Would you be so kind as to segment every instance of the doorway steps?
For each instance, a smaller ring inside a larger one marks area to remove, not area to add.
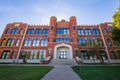
[[[76,59],[52,59],[49,64],[52,65],[77,65],[76,61],[74,60]]]

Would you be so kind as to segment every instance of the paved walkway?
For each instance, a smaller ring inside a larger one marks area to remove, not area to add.
[[[40,80],[81,80],[79,76],[73,71],[70,65],[55,65],[53,69]]]

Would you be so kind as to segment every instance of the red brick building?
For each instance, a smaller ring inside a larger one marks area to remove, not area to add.
[[[11,23],[7,24],[5,29],[2,35],[0,42],[0,58],[1,62],[9,61],[14,60],[22,60],[23,58],[27,59],[27,62],[39,62],[39,59],[44,58],[44,59],[49,56],[50,56],[54,59],[72,59],[76,57],[76,56],[80,56],[83,61],[88,61],[88,62],[94,58],[95,59],[99,61],[100,61],[102,57],[103,60],[108,60],[114,62],[119,62],[120,56],[120,46],[115,45],[112,40],[110,36],[110,31],[114,28],[112,24],[110,22],[108,23],[103,23],[96,25],[78,25],[76,21],[76,17],[74,16],[70,17],[69,21],[64,20],[64,19],[60,21],[57,21],[57,18],[55,16],[51,16],[53,17],[50,17],[50,24],[48,25],[31,25],[24,23],[19,22]],[[94,48],[94,50],[96,45],[98,49],[99,47],[99,50],[94,56],[89,53],[90,50]]]

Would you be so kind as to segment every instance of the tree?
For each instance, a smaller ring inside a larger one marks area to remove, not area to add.
[[[114,41],[115,44],[119,46],[120,44],[120,28],[115,27],[111,32],[111,36],[113,41]]]
[[[115,14],[113,16],[113,24],[115,27],[111,32],[111,36],[113,40],[116,45],[120,45],[120,5],[117,12],[115,12]]]
[[[115,14],[113,16],[113,24],[115,27],[120,28],[120,5],[117,12],[115,12]]]

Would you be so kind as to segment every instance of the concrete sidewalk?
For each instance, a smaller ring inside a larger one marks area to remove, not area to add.
[[[55,65],[53,69],[40,80],[81,80],[79,76],[73,71],[70,65]]]

